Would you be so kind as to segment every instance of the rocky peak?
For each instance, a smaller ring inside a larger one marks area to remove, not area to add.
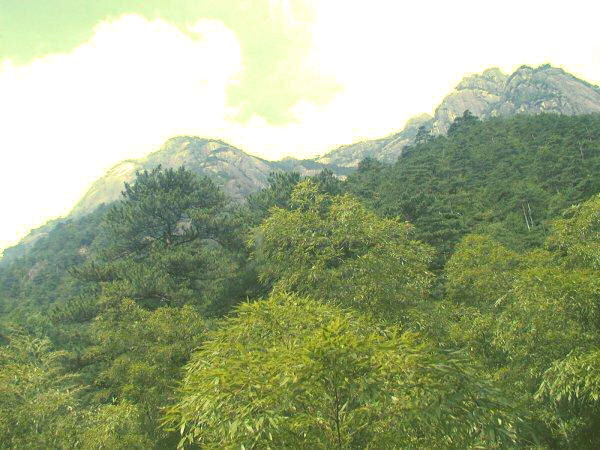
[[[466,110],[470,110],[475,115],[480,117],[486,115],[489,110],[496,104],[501,101],[502,96],[508,76],[504,74],[497,68],[493,68],[485,71],[481,74],[470,75],[462,79],[453,92],[446,96],[440,105],[436,108],[433,122],[431,127],[434,134],[442,134],[447,132],[452,122]]]
[[[267,161],[249,154],[223,141],[192,136],[177,136],[167,140],[161,148],[142,159],[123,161],[112,168],[102,177],[95,182],[81,200],[76,204],[71,213],[71,217],[77,217],[87,214],[103,203],[109,203],[120,198],[124,182],[133,182],[136,171],[150,170],[159,165],[165,168],[176,168],[183,166],[201,175],[211,176],[233,199],[242,200],[249,194],[266,186],[269,174],[274,171],[296,171],[303,175],[314,175],[326,167],[340,175],[344,173],[334,166],[325,166],[313,160],[297,160],[290,158],[285,161]]]
[[[528,66],[522,66],[510,76],[506,83],[503,98],[505,105],[499,105],[498,112],[504,114],[521,113],[534,114],[544,112],[552,112],[569,115],[582,114],[600,112],[600,88],[577,78],[560,68],[545,65],[537,68],[532,68]]]
[[[465,77],[455,88],[457,91],[466,90],[480,90],[496,95],[501,95],[504,89],[504,85],[509,77],[498,68],[489,68],[482,73]]]
[[[158,150],[141,159],[123,161],[112,168],[102,177],[94,183],[82,199],[76,204],[71,213],[73,217],[81,216],[90,212],[103,203],[108,203],[118,199],[124,183],[134,181],[136,171],[150,169],[160,165],[166,168],[176,168],[182,166],[202,175],[208,175],[214,178],[233,198],[241,199],[253,191],[265,186],[268,175],[272,170],[268,162],[248,154],[222,141],[189,136],[179,136],[170,139]]]
[[[453,91],[447,95],[435,110],[433,118],[424,119],[428,116],[419,116],[408,121],[401,131],[385,138],[361,142],[337,148],[317,160],[354,168],[363,159],[368,156],[387,162],[395,161],[405,146],[413,143],[419,126],[426,125],[433,134],[445,134],[453,121],[467,110],[481,118],[519,114],[555,113],[569,115],[593,113],[600,113],[600,88],[576,77],[559,68],[548,65],[538,67],[522,66],[509,76],[497,68],[490,68],[479,74],[469,75],[459,82]]]

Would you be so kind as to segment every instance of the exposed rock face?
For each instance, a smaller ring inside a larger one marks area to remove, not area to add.
[[[455,91],[448,95],[436,109],[434,119],[432,123],[431,128],[433,134],[439,134],[446,133],[449,127],[455,119],[463,114],[465,110],[470,110],[475,116],[482,117],[486,116],[495,105],[501,102],[505,84],[508,77],[496,68],[487,70],[481,74],[469,76],[465,78],[456,86]]]
[[[318,161],[348,167],[353,167],[366,157],[372,157],[385,162],[394,162],[401,153],[404,146],[412,144],[419,126],[424,125],[434,134],[442,134],[447,132],[454,119],[468,110],[480,118],[518,114],[555,113],[569,115],[600,112],[600,88],[577,78],[561,69],[546,65],[536,68],[522,66],[509,77],[496,68],[488,69],[482,73],[465,77],[436,109],[433,118],[426,119],[424,115],[410,120],[402,131],[386,138],[360,142],[338,148],[318,159]]]
[[[583,114],[600,112],[600,88],[577,78],[559,68],[545,66],[535,69],[524,66],[511,75],[507,81],[504,92],[504,104],[500,105],[499,113],[521,113],[534,114],[544,112],[553,112],[568,115]]]
[[[71,215],[77,217],[87,214],[103,203],[108,203],[118,199],[123,188],[123,183],[134,181],[136,171],[155,168],[159,164],[166,168],[175,168],[183,166],[197,173],[210,176],[234,198],[239,199],[253,191],[265,186],[268,175],[272,170],[268,162],[256,157],[247,154],[240,150],[221,141],[211,140],[188,136],[180,136],[168,140],[161,149],[140,160],[127,160],[118,164],[108,171],[103,177],[96,181],[81,200],[73,208]]]
[[[317,159],[318,163],[329,164],[347,168],[356,167],[361,160],[367,157],[372,157],[385,162],[394,162],[402,151],[403,147],[412,143],[417,133],[419,127],[423,125],[429,126],[433,118],[427,114],[421,114],[410,119],[407,123],[402,131],[380,139],[359,142],[354,144],[342,146]]]

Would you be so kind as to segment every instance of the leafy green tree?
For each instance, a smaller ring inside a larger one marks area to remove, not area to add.
[[[355,173],[350,176],[346,181],[344,185],[345,191],[359,199],[366,205],[370,206],[374,209],[381,207],[381,184],[383,183],[384,169],[387,167],[382,163],[370,157],[368,157],[359,162]]]
[[[570,267],[582,267],[596,270],[600,268],[600,195],[595,195],[584,203],[573,206],[565,211],[563,217],[553,222],[553,232],[549,239],[549,246],[557,251],[563,259],[563,263]]]
[[[597,346],[600,341],[600,293],[594,248],[599,237],[595,231],[597,212],[600,208],[596,196],[589,201],[568,210],[563,218],[554,223],[548,239],[548,250],[537,250],[518,256],[486,237],[470,236],[460,244],[447,266],[448,292],[455,303],[468,298],[467,307],[461,307],[448,319],[449,338],[454,344],[467,346],[486,366],[490,373],[508,393],[531,412],[533,421],[542,440],[552,447],[595,448],[598,444],[596,429],[600,423],[597,396]]]
[[[462,237],[474,233],[488,235],[512,250],[523,252],[542,246],[550,230],[550,222],[571,205],[579,203],[600,192],[600,180],[596,175],[600,167],[600,119],[597,114],[571,117],[548,114],[536,116],[519,116],[474,121],[447,136],[439,136],[421,145],[407,148],[395,165],[367,165],[347,178],[345,189],[382,216],[408,221],[415,226],[415,238],[434,247],[437,251],[432,266],[433,272],[440,273]]]
[[[122,200],[109,210],[86,263],[72,269],[72,273],[93,286],[92,295],[61,299],[48,308],[46,322],[34,324],[62,347],[60,370],[74,377],[73,385],[78,388],[70,410],[56,412],[52,425],[77,422],[77,435],[62,432],[62,441],[53,442],[44,437],[46,444],[33,447],[82,448],[161,448],[173,446],[173,436],[159,428],[160,410],[170,402],[173,389],[181,374],[181,368],[202,340],[206,325],[205,316],[222,314],[244,294],[236,286],[238,270],[247,254],[238,252],[243,241],[240,236],[234,237],[237,218],[216,186],[206,178],[200,178],[185,169],[163,171],[160,167],[150,172],[138,173],[134,184],[125,186]],[[44,318],[38,311],[34,318]],[[44,393],[52,387],[43,387]]]
[[[415,138],[414,142],[416,145],[423,144],[427,143],[430,139],[432,139],[431,129],[424,125],[421,125],[418,129]]]
[[[92,394],[92,404],[118,406],[124,408],[137,418],[136,426],[140,431],[137,435],[143,436],[158,447],[167,446],[173,438],[158,427],[162,409],[171,401],[176,380],[180,377],[181,367],[187,363],[191,354],[201,343],[207,328],[206,320],[190,306],[179,308],[162,307],[149,312],[130,300],[123,300],[119,305],[100,316],[92,325],[93,346],[88,347],[83,357],[95,365],[93,381],[96,388]],[[120,409],[115,409],[115,413],[121,414]]]
[[[539,398],[546,396],[555,402],[559,403],[563,401],[575,403],[579,402],[593,406],[597,405],[600,400],[600,351],[594,349],[588,352],[579,353],[575,352],[570,353],[567,357],[553,364],[544,374],[544,380],[540,386],[538,393]]]
[[[554,413],[554,426],[570,447],[593,448],[599,445],[597,430],[600,425],[600,361],[598,350],[600,339],[600,284],[598,280],[598,271],[600,264],[597,253],[600,246],[600,196],[594,196],[587,201],[568,209],[562,218],[555,221],[548,242],[549,248],[555,251],[555,262],[557,266],[552,285],[561,282],[558,298],[548,307],[553,310],[550,324],[554,329],[563,331],[562,336],[556,336],[556,341],[546,346],[554,357],[543,366],[544,370],[537,394],[538,399],[547,400],[552,404]],[[554,299],[546,294],[544,300]],[[548,289],[549,294],[556,290]]]
[[[273,209],[271,214],[258,229],[251,241],[255,258],[259,264],[259,274],[261,281],[275,285],[276,291],[290,291],[340,304],[350,305],[366,310],[395,314],[403,307],[426,298],[432,277],[426,268],[432,255],[429,248],[411,238],[412,226],[389,219],[381,219],[350,196],[332,196],[319,192],[318,186],[310,179],[300,183],[292,192],[290,206],[292,210]]]
[[[133,299],[145,308],[152,309],[164,306],[182,306],[186,304],[193,304],[209,313],[215,313],[226,308],[230,299],[224,298],[228,290],[228,283],[232,283],[240,263],[235,258],[219,245],[203,242],[195,242],[173,248],[158,246],[149,249],[147,256],[142,260],[136,261],[129,259],[120,260],[100,267],[88,266],[87,270],[91,269],[98,272],[107,271],[111,279],[102,283],[102,295],[99,299],[109,307],[113,302],[117,304],[124,298]],[[222,299],[227,305],[219,304]]]
[[[457,130],[462,129],[477,122],[479,119],[468,109],[464,111],[462,116],[457,116],[450,126],[447,133],[450,135],[454,134]]]
[[[68,448],[67,441],[75,442],[78,429],[78,423],[76,409],[78,404],[73,377],[63,372],[60,362],[62,352],[52,351],[50,342],[46,339],[33,338],[25,334],[14,332],[7,336],[8,344],[0,346],[0,445],[4,448]]]
[[[87,450],[101,449],[106,450],[124,450],[131,449],[140,450],[154,448],[164,443],[156,440],[143,429],[144,416],[136,405],[126,402],[118,404],[107,404],[96,407],[92,407],[82,411],[76,439],[68,442],[65,448],[78,447]]]
[[[249,219],[253,225],[257,225],[269,214],[269,210],[274,207],[286,209],[289,207],[289,203],[292,191],[296,185],[300,182],[300,174],[297,172],[272,172],[267,179],[268,187],[260,191],[249,196],[248,201],[249,208],[252,214]]]
[[[215,331],[187,367],[178,403],[168,410],[166,424],[182,433],[181,446],[196,444],[204,447],[235,448],[462,448],[473,446],[493,447],[516,442],[516,416],[488,384],[471,376],[466,362],[456,355],[444,354],[414,334],[399,334],[395,328],[385,328],[365,317],[317,302],[289,295],[276,295],[268,300],[239,306],[236,314]]]
[[[508,363],[506,354],[495,342],[498,317],[505,307],[512,299],[512,289],[522,262],[522,256],[514,252],[488,236],[476,234],[471,234],[462,239],[444,269],[445,286],[445,298],[432,304],[423,317],[419,317],[419,330],[435,338],[443,347],[465,349],[473,360],[480,361],[482,370],[482,376],[493,375],[499,370],[503,370]]]
[[[491,306],[503,299],[512,285],[520,262],[519,255],[485,235],[468,235],[457,246],[454,253],[445,266],[447,296],[454,301],[463,304],[480,306],[487,305]]]
[[[343,193],[343,184],[341,180],[337,177],[336,177],[332,171],[328,169],[324,169],[316,175],[312,176],[311,179],[316,185],[319,191],[324,194],[331,195],[339,195]]]
[[[153,244],[159,243],[166,247],[181,245],[197,239],[215,238],[218,234],[218,225],[215,221],[225,204],[225,198],[216,185],[207,177],[200,178],[182,167],[177,170],[169,169],[164,170],[159,166],[151,171],[137,172],[134,184],[126,184],[123,193],[123,200],[112,207],[107,213],[105,221],[110,240],[111,258],[120,258],[131,255],[143,256]]]
[[[208,177],[200,178],[182,167],[178,170],[157,168],[151,171],[138,172],[134,183],[125,185],[122,201],[114,205],[107,213],[103,223],[103,240],[96,244],[102,248],[97,257],[72,270],[73,274],[80,279],[102,284],[102,300],[119,303],[123,298],[130,298],[149,309],[165,306],[178,306],[193,303],[213,312],[226,310],[226,306],[218,303],[228,291],[227,284],[235,284],[231,279],[244,261],[244,255],[238,252],[241,245],[235,235],[235,219],[218,187]]]

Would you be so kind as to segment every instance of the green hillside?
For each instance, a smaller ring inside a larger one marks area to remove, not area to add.
[[[467,112],[452,122],[445,136],[434,136],[423,126],[393,166],[367,158],[343,181],[327,170],[307,178],[288,170],[265,176],[265,187],[240,203],[221,190],[222,180],[201,176],[186,168],[144,167],[123,186],[120,200],[55,226],[23,252],[0,266],[0,448],[452,448],[599,448],[600,439],[600,197],[600,115],[526,115],[480,120]]]
[[[531,249],[542,244],[550,231],[550,221],[571,205],[581,202],[600,191],[600,115],[566,117],[554,114],[535,116],[518,116],[480,121],[476,117],[459,118],[446,136],[424,135],[419,143],[407,148],[395,165],[387,166],[368,160],[363,162],[356,173],[347,180],[346,189],[383,216],[400,218],[415,225],[417,238],[432,245],[438,250],[438,269],[449,258],[455,245],[464,235],[475,232],[489,235],[515,250]]]

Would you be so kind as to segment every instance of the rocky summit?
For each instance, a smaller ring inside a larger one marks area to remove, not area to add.
[[[211,176],[233,199],[241,200],[249,194],[266,186],[268,175],[275,171],[296,171],[304,175],[314,175],[327,166],[314,161],[289,159],[275,162],[268,161],[251,155],[222,141],[189,136],[179,136],[170,139],[158,150],[141,159],[123,161],[113,167],[102,177],[96,181],[72,210],[71,216],[78,217],[89,213],[103,203],[109,203],[118,199],[123,188],[123,184],[134,180],[136,171],[151,169],[159,165],[169,169],[183,166],[201,175]]]
[[[248,154],[221,141],[206,139],[190,136],[179,136],[170,139],[158,150],[139,160],[125,160],[114,166],[102,177],[95,182],[80,201],[74,207],[71,214],[76,217],[87,214],[103,203],[108,203],[118,199],[123,188],[123,183],[133,181],[136,171],[153,168],[159,165],[168,168],[174,168],[182,165],[198,173],[211,176],[217,180],[232,197],[239,198],[264,186],[268,175],[271,169],[268,162]]]
[[[413,143],[419,127],[424,125],[433,135],[446,133],[453,121],[467,110],[481,118],[522,114],[554,113],[572,115],[600,112],[600,88],[576,77],[559,68],[545,65],[536,68],[522,66],[509,76],[503,73],[497,68],[488,69],[482,73],[465,77],[435,110],[433,117],[423,114],[410,119],[402,130],[385,138],[360,142],[335,149],[317,160],[322,163],[333,164],[344,167],[355,167],[364,157],[371,157],[386,162],[394,162],[401,153],[404,147]]]

